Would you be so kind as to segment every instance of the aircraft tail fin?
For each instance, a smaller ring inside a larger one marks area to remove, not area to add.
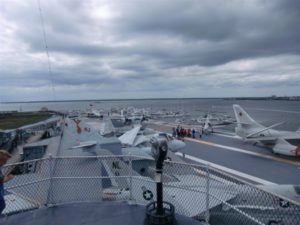
[[[240,106],[235,104],[233,107],[234,111],[238,126],[242,126],[245,125],[257,127],[262,127],[262,126],[249,116],[249,114]]]
[[[207,116],[205,120],[204,127],[203,126],[204,130],[207,130],[210,126],[210,116],[208,113]]]

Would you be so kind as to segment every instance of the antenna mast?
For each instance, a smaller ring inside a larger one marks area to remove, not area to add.
[[[40,0],[37,0],[38,4],[40,18],[41,26],[42,24],[43,38],[47,57],[48,65],[48,70],[50,77],[51,81],[51,85],[52,89],[53,100],[56,100],[55,88],[54,87],[53,77],[51,64],[49,50],[48,51],[48,46],[47,42],[46,33],[45,29],[43,16],[41,7]]]

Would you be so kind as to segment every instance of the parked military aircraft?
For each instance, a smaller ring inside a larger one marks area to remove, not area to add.
[[[203,132],[206,133],[204,134],[213,133],[213,125],[211,121],[211,116],[208,114],[205,119],[205,122],[203,126]]]
[[[215,115],[207,113],[204,117],[200,118],[197,119],[197,122],[201,124],[203,131],[204,134],[214,133],[214,128],[218,128],[223,127],[230,124],[234,123],[234,120],[228,116],[226,115]]]
[[[88,113],[88,117],[95,118],[99,118],[103,117],[103,116],[99,110],[93,109],[92,108],[91,112]]]
[[[266,146],[272,148],[273,153],[291,156],[300,156],[300,132],[298,131],[294,132],[288,131],[273,130],[275,129],[271,129],[278,126],[284,122],[277,123],[270,126],[266,127],[260,124],[250,117],[247,113],[241,106],[237,105],[233,105],[235,115],[237,122],[237,126],[235,129],[236,134],[241,137],[245,140],[249,140],[254,141],[261,143]]]
[[[183,149],[186,145],[183,141],[178,140],[174,138],[170,135],[166,133],[162,132],[157,133],[157,132],[150,134],[145,135],[142,133],[140,133],[141,127],[139,124],[132,129],[126,132],[121,136],[120,135],[119,139],[123,145],[127,146],[134,147],[148,148],[147,153],[149,151],[151,146],[150,141],[151,137],[158,137],[166,140],[170,151],[175,152]]]

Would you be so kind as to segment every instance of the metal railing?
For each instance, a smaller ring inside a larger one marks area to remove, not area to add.
[[[17,175],[11,181],[5,184],[5,193],[6,207],[3,213],[8,216],[12,214],[34,209],[73,202],[128,201],[144,205],[156,199],[156,191],[154,177],[154,163],[153,159],[131,156],[97,156],[93,157],[51,157],[39,160],[34,160],[5,166],[3,170],[4,174],[12,173]],[[224,172],[207,166],[194,165],[167,161],[164,167],[164,200],[173,204],[177,213],[216,225],[223,224],[300,224],[300,206],[297,202],[266,192],[259,187],[243,181]]]

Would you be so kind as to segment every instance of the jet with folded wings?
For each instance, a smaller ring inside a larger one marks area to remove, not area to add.
[[[300,156],[300,134],[299,130],[294,132],[290,131],[283,131],[272,129],[282,124],[284,122],[277,123],[270,126],[266,127],[260,124],[253,119],[248,114],[241,106],[237,105],[233,105],[235,115],[237,122],[237,126],[235,129],[236,134],[241,137],[245,140],[250,140],[255,141],[261,143],[266,146],[272,148],[273,153],[285,155],[290,156]]]

